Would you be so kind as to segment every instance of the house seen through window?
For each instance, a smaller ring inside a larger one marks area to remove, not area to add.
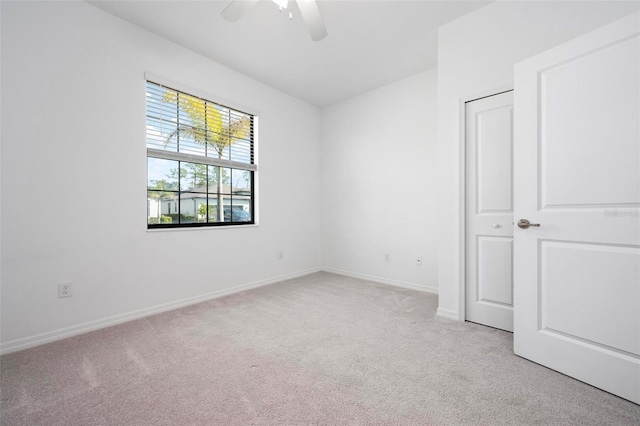
[[[146,120],[147,132],[147,220],[148,228],[212,226],[229,226],[255,223],[254,212],[255,189],[254,184],[254,175],[257,169],[254,159],[255,149],[254,140],[255,116],[152,82],[147,80],[146,94],[147,116]]]

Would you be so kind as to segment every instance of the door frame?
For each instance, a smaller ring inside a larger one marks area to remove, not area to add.
[[[466,286],[467,282],[466,265],[466,199],[467,191],[466,180],[467,176],[466,169],[467,165],[466,150],[466,103],[492,96],[515,90],[513,81],[508,85],[496,88],[475,93],[475,94],[459,98],[458,104],[459,114],[459,148],[460,156],[459,171],[460,169],[458,195],[459,193],[458,227],[459,233],[458,235],[459,241],[458,287],[459,291],[458,312],[457,320],[465,322],[466,318]]]

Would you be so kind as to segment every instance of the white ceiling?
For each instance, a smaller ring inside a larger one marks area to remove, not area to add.
[[[287,12],[280,13],[276,4],[267,0],[261,1],[235,23],[224,20],[219,14],[231,0],[185,1],[149,1],[89,0],[93,5],[255,79],[316,106],[323,107],[437,66],[437,27],[490,3],[486,1],[431,0],[395,1],[364,0],[344,1],[319,0],[318,5],[328,31],[328,37],[318,42],[312,42],[295,4],[292,8],[293,20],[289,21]]]

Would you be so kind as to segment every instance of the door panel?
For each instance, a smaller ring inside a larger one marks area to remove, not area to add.
[[[477,149],[476,168],[477,180],[476,184],[477,192],[477,214],[501,212],[512,213],[512,145],[512,118],[513,108],[509,105],[501,105],[493,109],[475,112],[476,130],[475,140]],[[475,109],[478,105],[474,105],[469,109]]]
[[[512,170],[513,110],[513,92],[508,92],[469,102],[466,106],[466,159],[467,163],[466,202],[466,319],[472,321],[509,331],[513,330],[512,264],[513,210]]]
[[[509,237],[498,237],[478,236],[478,301],[488,303],[497,303],[511,307],[513,304],[512,291],[512,264],[513,238]]]
[[[640,15],[636,14],[517,64],[515,68],[516,101],[514,166],[515,220],[525,218],[542,226],[525,229],[514,228],[514,350],[517,354],[640,404],[640,36]]]
[[[609,204],[640,204],[640,169],[636,166],[640,152],[639,145],[627,142],[640,139],[640,129],[637,125],[639,84],[636,72],[637,68],[626,64],[635,56],[637,62],[640,41],[636,37],[618,41],[611,45],[579,56],[540,72],[540,101],[542,173],[542,194],[543,207],[578,205],[582,207]],[[587,105],[590,107],[576,110],[575,105]],[[625,83],[623,84],[600,84],[604,81]],[[586,142],[590,149],[584,149]]]
[[[541,251],[541,298],[540,329],[561,332],[568,336],[617,351],[627,352],[636,356],[640,355],[640,311],[638,301],[640,301],[640,273],[637,267],[640,263],[640,249],[631,247],[570,242],[542,241],[540,243]],[[618,331],[612,334],[611,329]]]

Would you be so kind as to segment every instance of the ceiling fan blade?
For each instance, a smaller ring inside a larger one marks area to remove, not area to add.
[[[328,34],[320,13],[316,0],[297,0],[297,4],[303,19],[308,29],[313,41],[319,41],[325,38]]]
[[[234,22],[244,15],[247,11],[256,4],[258,0],[234,0],[220,13],[224,18],[229,21]]]

